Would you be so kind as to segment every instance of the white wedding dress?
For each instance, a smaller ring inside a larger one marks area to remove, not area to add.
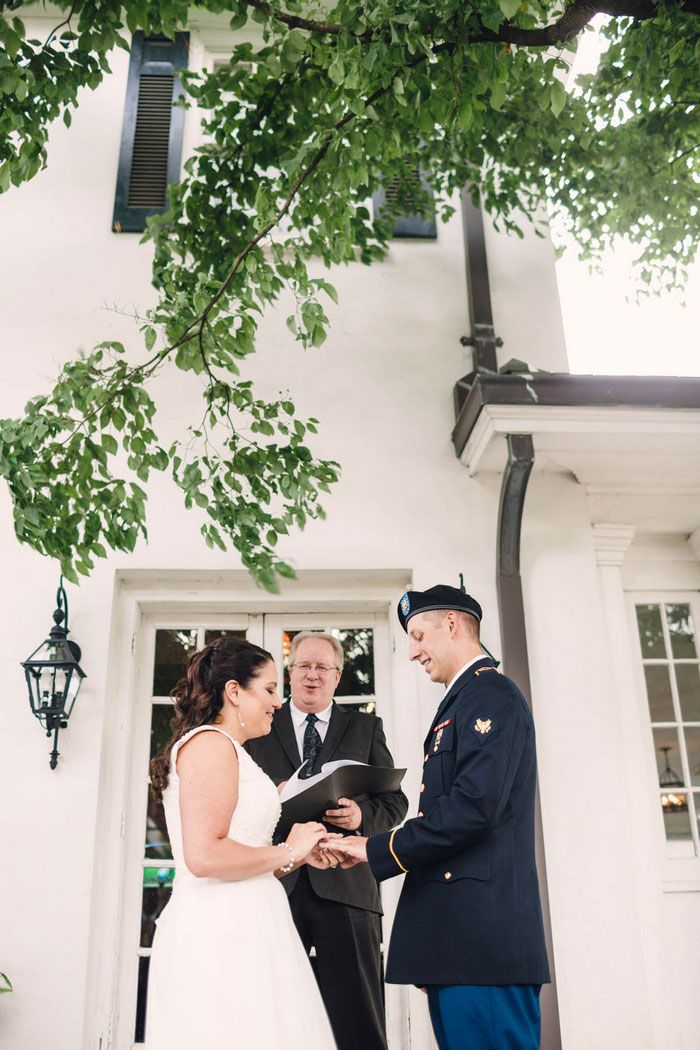
[[[150,964],[147,1010],[146,1050],[335,1050],[335,1043],[311,967],[295,928],[284,888],[272,873],[236,881],[194,877],[184,864],[179,806],[179,781],[175,767],[178,749],[197,732],[224,730],[204,725],[183,736],[172,749],[170,778],[162,797],[177,874],[171,898],[158,920]],[[251,846],[269,846],[281,811],[277,788],[239,743],[226,734],[236,750],[239,762],[238,800],[227,837]]]

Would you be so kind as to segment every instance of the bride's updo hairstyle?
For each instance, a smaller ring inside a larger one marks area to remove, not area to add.
[[[170,694],[174,701],[175,716],[171,723],[172,737],[163,751],[152,759],[150,765],[150,778],[154,797],[160,801],[169,779],[171,749],[175,743],[190,730],[203,725],[214,723],[222,710],[225,684],[233,679],[245,690],[263,666],[272,660],[271,654],[259,646],[237,638],[224,636],[192,654],[187,663],[186,677],[180,680]]]

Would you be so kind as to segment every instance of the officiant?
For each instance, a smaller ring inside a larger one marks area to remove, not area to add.
[[[339,1050],[387,1050],[380,943],[382,912],[378,888],[368,864],[346,869],[311,870],[305,865],[281,879],[288,894],[294,921],[307,952],[315,948],[314,969]],[[289,658],[291,697],[275,714],[271,733],[246,745],[253,758],[277,784],[286,780],[305,761],[304,774],[317,773],[325,762],[347,759],[378,766],[394,766],[379,717],[339,706],[333,699],[342,673],[344,654],[339,641],[332,635],[320,632],[301,632],[292,639]],[[402,821],[408,809],[407,797],[399,790],[370,796],[338,800],[337,807],[326,811],[322,819],[335,831],[366,836],[390,830]]]

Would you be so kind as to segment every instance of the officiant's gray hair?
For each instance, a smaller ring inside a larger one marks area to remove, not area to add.
[[[293,664],[297,648],[300,643],[306,639],[311,639],[324,640],[330,643],[334,651],[336,660],[336,666],[338,671],[342,672],[344,661],[344,650],[339,640],[333,635],[329,633],[316,631],[301,631],[294,636],[290,644],[289,659],[289,665]]]

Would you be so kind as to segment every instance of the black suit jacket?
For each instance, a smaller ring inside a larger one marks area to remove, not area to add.
[[[380,717],[349,710],[334,703],[326,735],[319,756],[319,765],[332,760],[350,759],[377,766],[394,766],[393,760],[387,746]],[[319,870],[307,865],[308,876],[314,890],[320,897],[381,914],[381,906],[377,884],[367,864],[362,864],[346,871],[340,868]],[[277,785],[288,778],[302,764],[288,702],[275,713],[271,734],[247,742],[246,747],[253,758]],[[362,812],[361,835],[371,835],[390,830],[404,818],[408,808],[407,797],[400,790],[371,796],[363,795],[355,799]],[[298,870],[284,877],[282,883],[290,894],[298,880]],[[339,828],[328,824],[330,831],[339,832]]]
[[[390,835],[384,833],[368,841],[368,861],[379,880],[407,871],[393,926],[387,964],[387,981],[406,984],[485,985],[542,984],[549,979],[534,853],[534,806],[536,775],[534,720],[516,684],[496,671],[492,661],[484,658],[468,668],[447,693],[433,720],[424,744],[424,765],[418,816]]]

